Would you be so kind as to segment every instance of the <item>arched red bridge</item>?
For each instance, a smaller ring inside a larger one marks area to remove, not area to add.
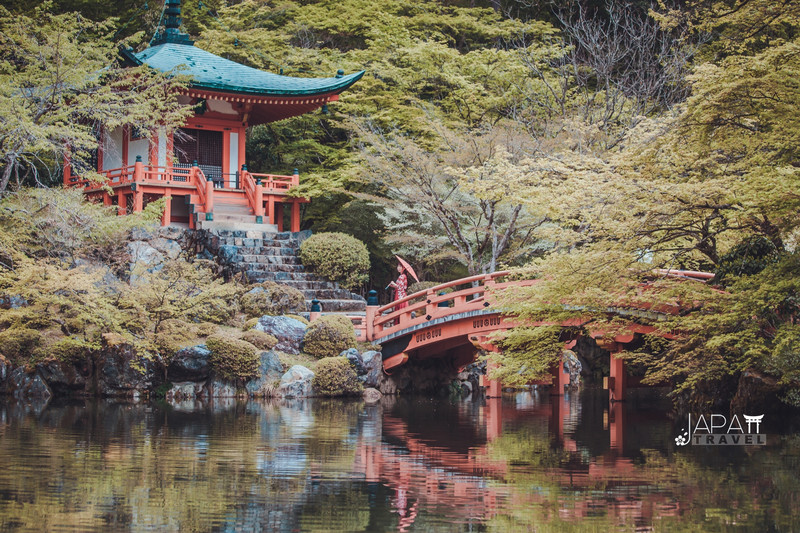
[[[381,344],[384,369],[391,370],[411,360],[420,360],[433,357],[450,359],[458,366],[464,366],[474,361],[478,348],[490,351],[496,351],[488,336],[523,324],[511,317],[503,316],[503,310],[495,305],[493,292],[515,287],[534,286],[538,280],[504,281],[511,272],[502,271],[484,275],[478,275],[449,282],[413,294],[384,306],[368,305],[365,320],[355,326],[360,340]],[[654,334],[671,337],[652,326],[632,322],[626,326],[627,333],[608,339],[601,329],[592,330],[588,321],[576,319],[562,326],[583,326],[602,348],[610,352],[610,375],[607,383],[611,401],[623,400],[627,383],[623,360],[613,356],[640,334]],[[608,307],[609,313],[621,316],[658,320],[680,311],[679,307],[646,308],[642,305],[637,307]],[[714,275],[710,273],[690,271],[660,270],[655,274],[703,282],[710,280]],[[570,379],[563,366],[559,364],[553,371],[553,393],[562,394]],[[489,396],[499,396],[500,387],[499,383],[490,383]],[[573,348],[574,340],[564,344],[566,349]]]

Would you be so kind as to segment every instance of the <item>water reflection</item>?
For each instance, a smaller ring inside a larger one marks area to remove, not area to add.
[[[589,392],[552,399],[544,393],[522,393],[499,400],[457,402],[387,397],[377,406],[355,401],[238,402],[233,400],[166,406],[105,402],[52,405],[0,404],[0,531],[78,530],[91,531],[367,531],[656,530],[797,530],[800,524],[794,513],[800,498],[800,434],[770,435],[768,448],[674,448],[678,422],[668,418],[665,405],[636,398],[609,408],[605,394]]]

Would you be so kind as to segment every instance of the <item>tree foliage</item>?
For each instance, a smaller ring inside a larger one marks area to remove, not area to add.
[[[12,14],[4,8],[0,10],[0,99],[0,192],[5,191],[13,176],[17,188],[21,184],[51,185],[58,179],[65,157],[70,157],[76,170],[89,177],[91,155],[98,145],[98,128],[134,125],[144,132],[158,125],[180,123],[190,111],[178,104],[175,89],[184,83],[181,77],[158,74],[146,67],[124,68],[119,64],[117,45],[113,41],[113,25],[108,22],[97,23],[77,13],[52,14],[46,3],[30,15]]]

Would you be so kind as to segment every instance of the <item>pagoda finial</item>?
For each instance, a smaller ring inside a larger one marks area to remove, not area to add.
[[[180,0],[166,0],[164,13],[165,17],[165,27],[163,33],[157,35],[154,39],[154,45],[168,43],[187,44],[192,46],[193,43],[186,34],[180,31],[180,27],[182,22],[181,15],[181,4]]]
[[[165,13],[166,17],[165,26],[168,32],[171,30],[178,30],[182,21],[180,17],[181,12],[180,9],[181,5],[180,0],[166,0],[166,6]]]

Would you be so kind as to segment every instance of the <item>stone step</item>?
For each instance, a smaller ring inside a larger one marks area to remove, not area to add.
[[[247,263],[261,270],[268,270],[268,267],[258,266],[259,265],[284,265],[301,266],[299,258],[292,256],[258,256],[256,260]],[[242,256],[237,255],[234,260],[238,262],[242,262]]]
[[[211,231],[229,230],[230,231],[240,231],[243,235],[248,231],[273,232],[277,232],[277,225],[273,224],[264,224],[248,223],[232,221],[215,221],[198,220],[197,225],[199,230],[200,229]]]
[[[318,299],[323,313],[339,312],[356,313],[365,312],[366,308],[366,301],[362,300],[324,299]],[[310,301],[307,301],[307,305],[310,310]]]
[[[267,273],[248,269],[246,271],[248,281],[258,283],[265,281],[276,281],[283,284],[291,286],[301,291],[308,290],[328,289],[331,288],[325,285],[321,286],[319,285],[326,282],[307,281],[289,280],[278,280],[272,279],[266,276]]]
[[[321,288],[317,289],[306,289],[301,291],[308,301],[315,298],[321,300],[329,300],[340,299],[344,300],[351,299],[359,299],[359,295],[355,295],[344,289],[334,289]]]
[[[271,246],[267,247],[261,246],[255,246],[239,245],[237,250],[238,255],[247,256],[251,255],[254,256],[296,256],[297,254],[296,250],[289,247],[283,247]],[[239,240],[245,241],[249,239],[240,239]],[[230,246],[234,244],[223,244]]]

